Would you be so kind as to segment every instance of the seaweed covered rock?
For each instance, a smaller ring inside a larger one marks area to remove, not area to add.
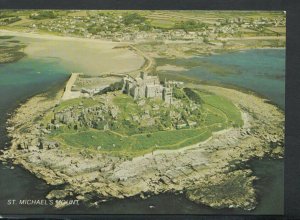
[[[246,210],[250,210],[254,209],[257,202],[256,201],[255,191],[253,187],[253,182],[256,178],[255,176],[251,176],[251,170],[239,170],[226,174],[221,174],[212,178],[210,178],[199,184],[195,185],[194,188],[187,191],[186,196],[191,200],[195,202],[200,204],[204,204],[216,208],[242,208]]]

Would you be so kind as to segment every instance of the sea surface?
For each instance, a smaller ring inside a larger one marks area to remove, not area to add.
[[[284,109],[285,103],[285,49],[253,49],[251,50],[245,50],[237,52],[217,54],[215,55],[202,57],[198,56],[186,59],[176,59],[176,61],[168,59],[158,59],[158,63],[162,65],[166,64],[170,64],[187,67],[191,67],[189,70],[181,72],[181,74],[203,80],[212,83],[235,86],[254,91],[270,100],[280,106],[280,108]]]
[[[138,198],[108,201],[97,208],[88,208],[83,205],[68,208],[61,210],[56,210],[48,206],[31,206],[7,205],[8,200],[31,199],[43,199],[52,188],[42,181],[20,167],[9,164],[0,164],[0,187],[1,191],[0,202],[0,214],[36,214],[51,213],[74,214],[78,213],[103,214],[141,214],[145,213],[154,214],[266,214],[283,214],[283,160],[273,160],[265,159],[252,161],[249,165],[259,178],[256,183],[256,188],[258,192],[259,204],[254,211],[248,212],[237,209],[224,209],[220,210],[196,204],[188,200],[182,195],[164,194],[151,197],[145,200]],[[209,64],[206,70],[198,66],[184,73],[207,80],[216,80],[222,83],[228,83],[253,90],[281,106],[284,107],[284,76],[285,50],[271,50],[252,50],[228,54],[214,55],[210,57],[192,59],[205,59],[205,62],[216,63],[235,70],[235,74],[222,75],[208,72],[217,69]],[[5,132],[6,121],[11,113],[22,103],[32,96],[63,85],[69,76],[68,68],[60,64],[60,60],[54,58],[40,59],[34,59],[27,57],[17,62],[10,64],[0,64],[0,149],[9,147],[9,140]]]

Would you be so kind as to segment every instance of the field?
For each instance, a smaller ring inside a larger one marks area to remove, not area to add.
[[[118,25],[118,18],[124,16],[127,14],[137,14],[142,17],[147,24],[152,27],[164,30],[176,29],[176,24],[183,22],[196,22],[205,24],[212,27],[217,23],[235,18],[241,18],[248,21],[256,20],[261,18],[270,19],[280,19],[284,17],[283,12],[267,11],[217,11],[199,11],[195,10],[183,11],[174,10],[170,11],[164,10],[155,11],[145,10],[138,10],[134,11],[130,10],[111,10],[87,11],[83,10],[79,11],[69,10],[54,10],[50,11],[44,10],[21,10],[17,11],[9,10],[2,10],[0,13],[0,27],[11,30],[27,30],[31,29],[36,31],[39,28],[39,32],[57,34],[65,33],[64,31],[69,25],[69,23],[65,23],[58,25],[55,21],[53,25],[51,21],[58,20],[74,19],[76,28],[84,28],[84,23],[88,23],[91,21],[85,20],[82,24],[81,19],[86,19],[100,14],[112,18],[106,22],[114,21]],[[269,36],[284,35],[285,31],[285,27],[282,26],[273,28],[271,27],[261,29],[259,28],[240,28],[240,32],[247,36],[257,36],[262,34],[265,36]],[[5,25],[1,25],[1,21],[10,18],[17,18],[9,22]],[[50,31],[51,28],[44,28],[46,27],[36,28],[43,25],[55,28]],[[38,16],[33,16],[37,13],[41,14]],[[75,30],[72,34],[78,34]],[[55,29],[56,26],[62,29]],[[113,30],[113,28],[109,28],[109,29]]]
[[[202,102],[201,107],[201,125],[195,128],[191,127],[180,129],[159,130],[157,129],[152,132],[133,133],[139,125],[137,122],[136,127],[126,129],[126,126],[118,129],[103,130],[99,130],[91,128],[85,128],[77,130],[69,129],[65,127],[61,128],[50,135],[49,138],[59,141],[64,146],[70,146],[74,148],[91,150],[120,156],[131,157],[139,156],[160,149],[175,149],[199,143],[209,138],[212,134],[212,132],[217,131],[231,127],[241,127],[243,123],[239,109],[232,103],[226,99],[217,95],[203,91],[195,90],[197,95],[201,98]],[[113,103],[119,106],[121,112],[117,122],[122,123],[127,119],[128,120],[131,114],[136,114],[140,111],[144,111],[148,106],[146,105],[141,109],[131,97],[121,94],[114,98]],[[78,99],[66,102],[56,108],[61,110],[69,107],[74,104],[83,103],[90,106],[95,101],[81,101]],[[159,104],[159,101],[151,101],[151,104],[155,103]]]

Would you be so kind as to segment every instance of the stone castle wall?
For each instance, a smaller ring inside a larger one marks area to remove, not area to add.
[[[158,76],[149,76],[145,73],[141,73],[140,77],[136,78],[133,78],[128,76],[124,77],[123,82],[124,83],[123,90],[126,94],[131,95],[134,99],[145,98],[159,98],[169,103],[173,102],[172,101],[172,88],[161,85]]]

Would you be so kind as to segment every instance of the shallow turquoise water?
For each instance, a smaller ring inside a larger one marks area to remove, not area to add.
[[[4,64],[0,64],[0,116],[1,120],[0,127],[0,136],[1,138],[5,131],[4,127],[5,125],[6,114],[11,113],[16,106],[31,96],[39,93],[44,92],[56,86],[62,85],[67,79],[70,73],[60,64],[59,60],[55,59],[49,59],[45,60],[41,59],[37,60],[28,58],[25,58],[20,61],[15,63]]]
[[[30,97],[43,92],[48,91],[52,88],[57,88],[62,86],[69,76],[69,72],[62,66],[60,64],[59,60],[53,59],[43,60],[41,59],[37,60],[29,58],[25,58],[15,63],[5,64],[0,64],[0,145],[0,149],[2,149],[9,146],[9,140],[6,133],[6,120],[16,107]],[[19,211],[16,207],[6,205],[8,199],[44,198],[49,188],[43,181],[38,179],[25,170],[18,167],[12,170],[7,166],[0,163],[0,187],[1,191],[0,202],[0,210],[1,214],[10,213],[23,213],[30,212],[40,212],[42,207],[37,207],[35,211],[33,211],[35,207],[19,207]]]
[[[4,64],[0,64],[0,75],[1,79],[0,84],[1,86],[5,85],[14,86],[20,86],[32,84],[36,85],[39,83],[47,82],[51,84],[53,80],[58,81],[65,76],[69,74],[65,68],[60,64],[59,59],[54,58],[40,59],[37,60],[29,58],[25,58],[20,61],[15,63]]]
[[[186,199],[181,195],[175,195],[165,194],[152,197],[146,200],[135,198],[123,200],[115,200],[104,204],[98,209],[91,209],[83,206],[70,208],[58,211],[47,207],[22,206],[16,207],[6,205],[8,199],[43,199],[44,197],[51,188],[25,170],[18,167],[12,170],[4,165],[0,164],[0,176],[6,178],[0,178],[0,189],[6,189],[1,191],[0,204],[0,208],[1,214],[10,213],[88,213],[110,213],[114,214],[121,213],[157,213],[214,214],[281,214],[283,207],[283,161],[262,160],[264,161],[253,162],[253,168],[260,179],[257,183],[259,192],[260,203],[255,211],[250,213],[239,210],[218,210],[195,204]],[[62,84],[67,80],[69,73],[68,69],[62,66],[58,59],[52,58],[35,60],[28,57],[16,63],[0,65],[0,148],[7,146],[9,141],[6,135],[5,128],[5,123],[8,117],[6,113],[12,113],[17,106],[28,98]],[[210,57],[194,59],[205,59],[209,62],[213,62],[223,65],[227,65],[227,68],[235,71],[240,72],[240,69],[245,72],[232,75],[221,76],[211,73],[207,70],[199,70],[200,67],[193,68],[185,73],[208,80],[218,80],[221,82],[236,82],[239,86],[243,85],[242,78],[246,80],[245,85],[258,92],[270,97],[274,102],[284,104],[284,50],[259,50],[259,51],[217,55]],[[270,57],[262,62],[261,57]],[[150,204],[156,207],[153,209],[149,208]],[[250,76],[250,69],[254,73]],[[242,59],[238,62],[237,63],[237,59]]]
[[[194,65],[198,62],[200,66],[193,67],[187,71],[183,71],[182,74],[198,78],[206,81],[232,85],[252,90],[266,97],[284,109],[285,97],[285,49],[254,49],[252,50],[248,50],[230,53],[219,54],[206,57],[196,57],[188,59],[180,59],[176,61],[176,65],[184,65],[191,61]],[[159,61],[167,64],[168,60],[164,59]],[[222,74],[222,68],[225,74]]]

